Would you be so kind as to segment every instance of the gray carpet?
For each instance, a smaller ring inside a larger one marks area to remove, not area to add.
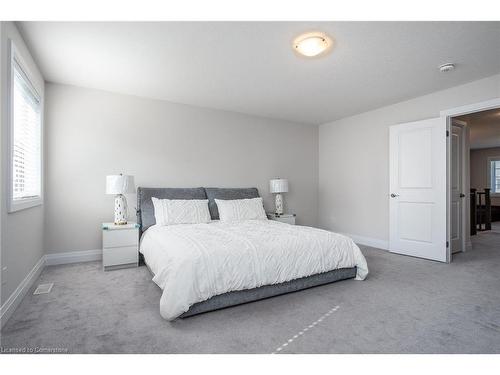
[[[55,282],[51,294],[35,296],[29,293],[1,332],[1,347],[60,348],[71,353],[365,353],[500,353],[500,233],[483,233],[474,240],[474,250],[456,255],[451,265],[391,254],[377,249],[363,247],[371,273],[365,282],[349,280],[172,322],[164,321],[159,314],[160,290],[152,281],[146,267],[103,272],[98,262],[46,267],[38,283]]]

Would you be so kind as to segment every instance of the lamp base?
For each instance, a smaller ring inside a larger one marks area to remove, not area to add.
[[[283,199],[282,195],[278,193],[275,198],[275,207],[276,205],[275,211],[276,215],[280,215],[283,214]]]
[[[125,196],[121,194],[117,194],[115,197],[114,223],[116,225],[123,225],[127,224],[128,210],[127,202]]]

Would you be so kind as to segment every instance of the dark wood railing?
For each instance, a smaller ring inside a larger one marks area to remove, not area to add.
[[[489,188],[485,188],[483,192],[478,192],[477,189],[471,189],[470,196],[470,209],[471,235],[477,234],[477,231],[482,231],[491,230],[491,197]]]
[[[476,193],[476,189],[472,188],[470,190],[470,232],[471,236],[477,234],[477,214],[476,210],[477,206],[476,204],[477,200]]]

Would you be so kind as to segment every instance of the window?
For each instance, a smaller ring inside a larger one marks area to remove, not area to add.
[[[491,193],[494,194],[499,194],[500,196],[500,156],[498,157],[493,157],[488,159],[489,169],[489,185],[491,189]]]
[[[10,148],[10,196],[9,213],[22,209],[42,204],[42,99],[32,83],[21,59],[17,54],[15,47],[11,43],[11,70],[10,105],[10,137],[11,141]]]

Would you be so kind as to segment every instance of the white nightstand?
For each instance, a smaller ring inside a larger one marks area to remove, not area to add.
[[[139,258],[138,254],[139,234],[139,226],[135,223],[129,223],[125,225],[116,225],[113,223],[102,223],[102,230],[103,256],[103,267],[105,271],[119,268],[130,267],[137,267]]]
[[[269,220],[279,221],[279,222],[295,225],[295,219],[296,215],[294,214],[285,214],[277,215],[274,213],[267,213],[267,216]]]

